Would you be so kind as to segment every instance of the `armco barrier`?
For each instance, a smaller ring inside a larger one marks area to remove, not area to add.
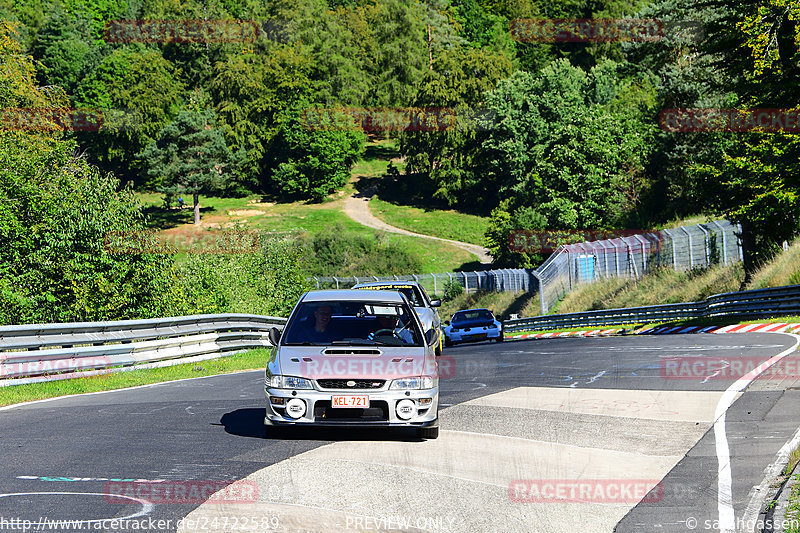
[[[699,302],[671,304],[548,315],[504,321],[504,330],[508,332],[531,330],[542,330],[580,327],[646,323],[727,316],[748,317],[764,317],[800,314],[800,285],[717,294]]]
[[[241,314],[216,314],[153,319],[98,322],[19,325],[0,326],[0,385],[14,384],[15,378],[62,372],[107,368],[248,349],[271,346],[267,333],[273,327],[283,327],[286,318]]]

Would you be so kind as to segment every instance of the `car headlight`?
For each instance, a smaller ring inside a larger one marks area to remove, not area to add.
[[[313,388],[310,380],[292,376],[275,375],[270,378],[265,380],[266,384],[269,388],[288,389],[311,389]]]
[[[413,377],[402,378],[393,380],[389,390],[421,389],[430,389],[434,388],[434,378],[430,376],[417,376]]]

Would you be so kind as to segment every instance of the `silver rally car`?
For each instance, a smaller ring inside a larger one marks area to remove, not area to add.
[[[273,346],[265,373],[266,415],[264,422],[267,427],[287,425],[302,426],[402,426],[416,428],[419,438],[438,438],[438,382],[437,365],[433,343],[435,334],[431,329],[424,335],[422,323],[407,298],[401,292],[369,290],[324,290],[306,292],[294,308],[282,333],[274,327],[269,333]]]

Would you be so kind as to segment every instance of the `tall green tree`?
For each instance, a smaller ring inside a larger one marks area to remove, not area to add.
[[[497,187],[500,194],[511,200],[500,207],[508,211],[509,217],[494,213],[496,221],[524,219],[540,222],[542,216],[550,229],[585,228],[602,228],[625,223],[637,209],[641,189],[648,187],[642,175],[655,127],[646,122],[640,109],[621,111],[616,105],[625,85],[614,62],[606,62],[593,68],[588,74],[563,60],[552,63],[538,77],[519,71],[500,84],[487,98],[495,126],[483,145],[484,176]],[[495,228],[489,228],[495,242],[507,241],[507,235],[499,235]]]
[[[164,316],[172,312],[170,259],[160,255],[124,254],[114,253],[105,246],[110,233],[136,235],[144,229],[142,213],[130,190],[118,192],[119,182],[109,175],[104,175],[76,154],[77,146],[55,128],[46,127],[33,130],[0,130],[0,323],[8,324],[137,318]],[[66,105],[66,96],[57,90],[45,91],[36,85],[36,72],[33,59],[23,53],[13,28],[5,22],[0,22],[0,91],[0,108],[24,108],[29,111],[58,109]]]
[[[200,224],[200,195],[224,190],[239,171],[244,161],[244,151],[240,151],[235,156],[228,147],[221,130],[216,127],[213,111],[206,109],[184,109],[179,112],[174,121],[163,128],[153,142],[140,155],[146,163],[152,183],[171,192],[185,192],[193,195],[194,225]]]
[[[701,39],[682,39],[679,32],[658,43],[648,44],[632,51],[630,59],[657,75],[659,98],[664,108],[784,108],[794,105],[800,92],[799,44],[796,3],[780,0],[761,0],[743,3],[731,3],[714,0],[699,4],[686,0],[662,0],[642,11],[643,16],[675,18],[703,22]],[[778,250],[781,242],[790,239],[800,231],[798,196],[800,189],[797,179],[800,150],[796,135],[764,132],[668,132],[659,135],[650,166],[656,183],[650,201],[654,212],[662,212],[661,219],[699,212],[726,217],[741,224],[746,276],[745,284],[752,272]]]
[[[306,104],[299,103],[286,112],[286,116],[281,122],[281,129],[275,144],[272,180],[279,195],[288,198],[321,201],[331,193],[343,187],[350,178],[352,165],[362,156],[366,137],[349,115],[324,109],[310,107]]]
[[[233,54],[216,64],[210,92],[215,103],[221,127],[232,150],[244,149],[247,159],[244,169],[245,185],[252,190],[267,189],[270,160],[268,154],[280,128],[279,118],[283,109],[300,99],[305,99],[309,92],[309,58],[300,46],[277,43],[270,43],[259,53]]]
[[[504,55],[476,48],[456,48],[439,52],[433,64],[433,69],[426,73],[416,93],[413,106],[422,110],[440,110],[443,118],[440,131],[411,131],[401,135],[401,151],[406,157],[407,173],[418,174],[430,185],[422,193],[428,193],[450,205],[476,210],[494,204],[495,193],[476,171],[481,153],[481,142],[485,139],[487,127],[491,127],[489,117],[485,116],[485,94],[494,88],[498,81],[510,75],[512,68],[510,59]],[[475,205],[474,197],[484,198],[483,205]]]
[[[40,63],[39,75],[43,85],[57,85],[61,87],[69,94],[73,94],[75,89],[85,70],[85,65],[93,52],[98,53],[98,46],[93,42],[88,21],[85,19],[68,13],[59,6],[50,13],[43,26],[38,32],[32,45],[33,54]]]
[[[148,49],[140,45],[130,45],[115,50],[101,61],[98,67],[79,83],[74,100],[77,106],[103,110],[111,118],[99,132],[83,135],[80,140],[93,160],[103,169],[113,171],[125,181],[140,183],[144,168],[138,156],[177,112],[184,87],[179,71],[156,50]]]
[[[721,161],[703,161],[697,165],[698,174],[708,185],[710,203],[716,211],[741,224],[746,278],[780,249],[780,244],[800,234],[800,140],[796,134],[756,132],[736,135],[733,139],[722,139],[720,143]],[[723,53],[741,66],[744,75],[736,86],[737,95],[744,108],[791,108],[797,111],[800,92],[800,6],[788,0],[759,0],[734,11],[736,25],[712,30],[712,39],[738,42],[739,46]]]

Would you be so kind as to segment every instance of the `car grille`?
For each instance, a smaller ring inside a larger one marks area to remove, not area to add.
[[[359,379],[355,380],[339,379],[318,379],[317,382],[321,389],[342,389],[347,390],[370,389],[377,389],[383,387],[385,380],[381,380]],[[356,382],[354,386],[348,386],[348,381]]]
[[[387,401],[371,401],[369,409],[351,408],[333,408],[330,401],[322,400],[314,402],[314,417],[316,422],[323,422],[327,421],[336,422],[383,422],[389,420],[389,410]]]

